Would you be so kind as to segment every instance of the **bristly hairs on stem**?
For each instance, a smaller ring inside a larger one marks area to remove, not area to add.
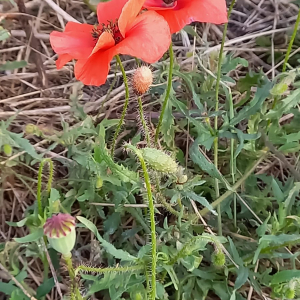
[[[228,21],[224,26],[222,41],[220,50],[219,54],[218,63],[217,77],[216,84],[216,96],[215,94],[216,100],[216,104],[215,111],[218,112],[219,110],[219,90],[221,78],[221,71],[223,54],[224,46],[226,38],[228,25]],[[214,164],[217,170],[218,168],[218,133],[217,135],[218,127],[218,114],[216,114],[214,122],[214,127],[216,136],[214,140]],[[220,203],[217,207],[218,219],[218,233],[221,237],[222,233],[222,223],[221,210]],[[215,185],[216,198],[217,200],[220,196],[219,187],[219,181],[216,177],[215,180]],[[232,0],[228,13],[228,18],[229,18],[234,5],[236,0]]]
[[[95,275],[97,274],[114,273],[119,273],[132,272],[142,270],[144,270],[144,265],[139,265],[119,266],[115,267],[99,268],[93,267],[82,264],[84,265],[79,265],[75,270],[75,276],[77,276],[79,272],[88,273]]]
[[[37,192],[37,198],[38,212],[39,216],[43,217],[43,210],[41,198],[42,188],[42,179],[43,171],[45,163],[49,163],[49,176],[47,184],[47,192],[50,193],[52,185],[54,169],[54,166],[52,161],[50,158],[46,158],[42,160],[39,167],[38,177]]]
[[[116,59],[120,67],[123,77],[123,79],[125,87],[125,101],[121,117],[116,129],[115,133],[113,137],[113,140],[111,148],[111,155],[113,158],[114,154],[115,148],[117,138],[119,134],[124,121],[127,110],[128,105],[129,101],[129,89],[127,77],[121,60],[119,56],[120,55],[115,55]]]
[[[155,141],[156,145],[158,143],[158,139],[164,115],[165,109],[166,109],[170,94],[172,86],[172,79],[174,60],[174,54],[172,44],[172,40],[169,49],[170,62],[169,67],[168,83],[166,92],[161,112],[156,130],[155,137]]]
[[[152,254],[151,261],[151,294],[150,298],[151,300],[155,300],[156,296],[156,270],[157,260],[156,237],[156,232],[155,215],[155,211],[153,197],[151,189],[151,184],[149,174],[141,151],[132,145],[128,144],[124,146],[130,149],[134,152],[135,152],[137,156],[140,161],[144,174],[145,183],[146,187],[149,206],[150,217],[151,233],[151,245],[152,249],[151,256]]]
[[[144,115],[143,106],[141,96],[138,97],[139,115],[140,119],[146,141],[148,147],[151,147],[151,139],[148,126]]]

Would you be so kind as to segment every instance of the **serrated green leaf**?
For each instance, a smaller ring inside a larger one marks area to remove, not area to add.
[[[248,67],[248,62],[246,59],[239,57],[237,57],[233,58],[233,55],[228,55],[230,56],[227,56],[225,61],[222,66],[222,73],[226,74],[231,71],[237,69],[235,68],[239,65],[245,66],[243,67]]]
[[[37,289],[37,293],[36,297],[39,299],[47,295],[52,289],[55,285],[55,283],[54,278],[47,278]]]
[[[170,98],[167,104],[161,126],[161,132],[163,136],[163,138],[168,147],[173,148],[174,146],[174,133],[175,135],[174,126],[174,118],[172,110],[172,101],[170,101],[173,96],[174,92],[172,88],[169,96]],[[162,101],[165,97],[165,92],[161,97]]]
[[[0,71],[14,70],[15,69],[22,68],[27,66],[27,62],[23,60],[21,61],[10,61],[0,65]]]
[[[281,271],[272,276],[271,284],[279,284],[285,282],[289,282],[291,279],[296,278],[300,278],[300,270],[284,270],[282,271]]]
[[[231,253],[233,257],[233,259],[239,266],[243,266],[244,264],[244,263],[237,250],[231,238],[229,236],[228,238],[230,245]]]
[[[137,259],[137,258],[131,255],[127,252],[123,250],[117,249],[111,244],[102,238],[98,231],[96,226],[91,222],[85,218],[83,217],[77,216],[77,219],[87,228],[93,232],[106,251],[116,258],[119,259],[126,261],[133,261]]]
[[[23,227],[25,225],[28,218],[25,218],[17,222],[11,222],[7,221],[6,223],[10,226],[17,227]]]
[[[191,200],[193,200],[199,203],[210,210],[214,215],[217,215],[216,211],[215,211],[211,205],[207,200],[207,199],[203,197],[198,195],[195,193],[191,191],[186,191],[182,193],[183,196]]]
[[[9,132],[9,134],[11,138],[18,146],[20,148],[37,160],[41,160],[42,156],[38,155],[33,147],[28,140],[22,137],[23,134],[18,134],[11,132]]]
[[[110,235],[114,234],[114,233],[119,227],[121,219],[120,213],[119,212],[115,212],[108,216],[107,218],[103,223],[105,232]]]
[[[242,285],[244,285],[248,278],[249,274],[249,269],[243,266],[240,266],[237,270],[237,274],[238,274],[237,278],[235,282],[234,289],[236,289],[236,290],[242,287]]]
[[[14,240],[18,243],[27,243],[31,242],[36,241],[42,237],[43,237],[43,229],[41,228],[39,228],[32,233],[31,233],[26,236],[19,238],[14,238]]]
[[[231,125],[235,125],[239,123],[243,120],[248,118],[252,115],[261,110],[262,105],[265,100],[266,100],[270,93],[270,90],[272,86],[272,82],[266,80],[264,85],[262,87],[258,88],[253,99],[248,105],[243,107],[234,118],[231,119],[230,124]]]
[[[5,29],[1,26],[0,27],[0,41],[3,41],[9,38],[10,37],[10,33]]]
[[[193,162],[199,166],[202,170],[206,172],[211,176],[220,180],[220,181],[224,181],[221,175],[218,171],[213,163],[209,162],[199,149],[199,138],[197,138],[192,145],[189,152],[191,158]]]

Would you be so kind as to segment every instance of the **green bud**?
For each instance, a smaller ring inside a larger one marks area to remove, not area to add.
[[[212,257],[211,257],[213,265],[217,267],[220,267],[224,266],[225,262],[225,254],[220,250],[216,250],[212,255]]]
[[[160,150],[153,148],[143,148],[145,149],[141,149],[143,156],[144,160],[148,163],[151,168],[157,171],[165,173],[176,173],[178,166],[175,160],[172,158],[167,154],[161,150]]]
[[[75,245],[76,239],[75,222],[75,218],[68,214],[59,213],[58,215],[54,215],[45,222],[44,228],[44,232],[48,239],[50,245],[54,249],[65,256],[70,256],[71,252]]]
[[[34,134],[36,132],[37,128],[34,124],[27,124],[25,127],[25,133],[28,134]]]
[[[11,156],[12,154],[12,149],[11,145],[7,144],[4,144],[3,147],[3,151],[6,156]]]
[[[285,297],[288,299],[294,299],[295,297],[295,290],[290,288],[288,288],[285,293]]]
[[[135,293],[134,298],[134,300],[142,300],[143,298],[142,294],[139,292],[137,293]]]
[[[103,186],[103,179],[102,178],[98,176],[96,182],[96,188],[99,189]]]

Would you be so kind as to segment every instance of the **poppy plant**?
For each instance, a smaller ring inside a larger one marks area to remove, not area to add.
[[[68,22],[64,32],[59,32],[55,31],[50,34],[50,42],[53,49],[59,56],[56,64],[58,69],[62,68],[67,62],[73,59],[77,60],[75,67],[75,77],[87,85],[100,85],[105,83],[110,67],[110,62],[115,55],[122,54],[130,55],[139,58],[148,63],[153,63],[160,59],[170,45],[171,40],[170,29],[165,19],[154,11],[141,11],[144,4],[145,0],[112,0],[108,2],[99,2],[97,9],[98,25],[81,24],[72,22]]]
[[[172,34],[180,30],[186,25],[191,23],[195,21],[219,24],[228,22],[227,17],[226,0],[145,0],[144,8],[149,10],[153,10],[163,16],[168,23]]]

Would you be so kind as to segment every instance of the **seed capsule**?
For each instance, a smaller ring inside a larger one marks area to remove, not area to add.
[[[76,240],[75,222],[75,218],[68,214],[58,213],[60,214],[54,215],[50,218],[48,218],[44,226],[44,233],[47,237],[50,245],[58,252],[62,253],[65,257],[66,256],[70,255],[72,249],[74,248]]]
[[[142,95],[147,92],[151,85],[153,81],[153,77],[152,72],[149,67],[145,66],[144,66],[137,68],[132,78],[132,84],[134,92],[138,95]]]

